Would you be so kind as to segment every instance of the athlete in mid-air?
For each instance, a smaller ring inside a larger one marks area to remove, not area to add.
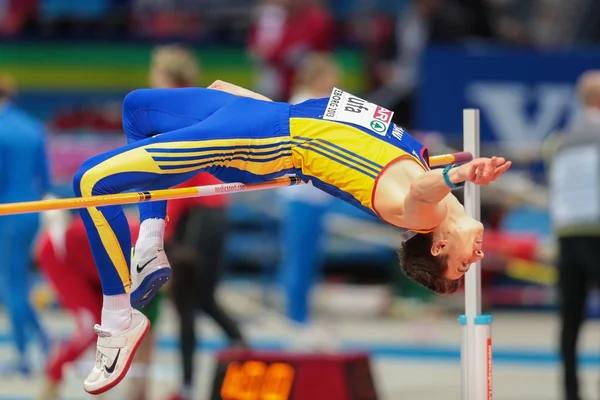
[[[439,294],[458,290],[460,279],[472,263],[482,258],[483,225],[468,216],[451,191],[467,181],[483,186],[495,180],[511,166],[501,157],[476,159],[464,165],[430,170],[427,149],[392,121],[392,112],[336,88],[329,98],[311,100],[295,105],[274,102],[249,90],[219,80],[208,88],[160,89],[135,90],[126,96],[123,103],[123,127],[130,144],[87,160],[73,178],[76,195],[84,197],[118,193],[132,189],[143,191],[168,188],[184,182],[197,173],[205,170],[224,182],[256,183],[291,174],[378,217],[387,223],[416,233],[401,249],[401,267],[409,277]],[[111,206],[83,209],[81,213],[100,276],[104,295],[101,324],[94,327],[98,335],[96,363],[84,384],[86,392],[99,394],[113,387],[125,376],[137,347],[149,328],[148,319],[135,309],[144,306],[170,275],[170,267],[163,249],[163,237],[166,215],[166,201],[140,203],[140,233],[130,262],[130,230],[121,206]]]

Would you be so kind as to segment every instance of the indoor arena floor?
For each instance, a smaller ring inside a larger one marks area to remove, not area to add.
[[[334,343],[344,349],[362,348],[372,351],[372,365],[380,400],[460,400],[460,376],[459,351],[460,330],[454,317],[440,317],[430,320],[403,320],[379,317],[322,315],[316,318],[316,324],[322,328],[309,328],[302,333],[295,327],[288,324],[277,314],[253,309],[245,301],[241,307],[239,290],[226,287],[219,293],[224,302],[243,322],[244,329],[254,345],[265,348],[303,344],[309,346],[319,343]],[[557,320],[552,314],[538,314],[495,313],[493,325],[494,360],[493,373],[494,400],[560,400],[560,378],[555,347],[557,335]],[[159,328],[159,342],[152,370],[152,399],[162,400],[176,388],[179,376],[174,330],[175,315],[167,303]],[[582,382],[584,398],[598,398],[598,367],[600,363],[600,325],[594,321],[585,327],[581,343],[582,365]],[[220,333],[210,320],[199,318],[203,350],[197,353],[198,371],[197,399],[207,399],[212,377],[214,350],[223,344]],[[36,399],[42,385],[42,377],[38,367],[34,378],[29,380],[0,376],[0,400],[15,400]],[[64,388],[64,400],[89,399],[82,390],[83,375],[91,365],[93,354],[89,353],[79,365],[69,370]],[[69,318],[56,311],[48,311],[43,314],[47,328],[55,335],[65,335],[72,328]],[[7,339],[7,321],[3,314],[0,320],[0,362],[5,363],[13,355]],[[126,399],[127,380],[108,394],[97,398],[104,400]]]

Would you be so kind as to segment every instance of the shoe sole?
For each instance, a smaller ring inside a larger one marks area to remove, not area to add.
[[[133,308],[139,309],[144,307],[151,301],[154,296],[163,285],[167,283],[171,275],[171,267],[163,267],[146,276],[138,288],[131,293],[131,304]]]
[[[121,372],[115,379],[105,386],[97,389],[88,391],[88,390],[84,388],[86,392],[92,395],[98,395],[106,392],[113,388],[121,382],[125,377],[132,364],[135,355],[139,347],[143,341],[145,337],[149,331],[151,325],[148,319],[146,326],[144,330],[141,334],[137,342],[134,346]]]

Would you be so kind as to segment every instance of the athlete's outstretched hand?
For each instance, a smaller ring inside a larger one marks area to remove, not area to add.
[[[458,174],[461,180],[472,182],[478,185],[487,185],[497,179],[509,169],[511,165],[511,161],[507,161],[502,157],[494,157],[490,158],[479,158],[472,160],[472,161],[457,168]]]

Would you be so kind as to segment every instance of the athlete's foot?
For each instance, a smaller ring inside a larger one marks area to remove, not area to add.
[[[103,329],[98,325],[94,326],[95,331],[98,335],[96,359],[95,365],[90,373],[84,382],[84,389],[89,393],[95,395],[103,393],[117,385],[125,376],[131,365],[134,355],[150,327],[150,322],[143,314],[133,309],[131,323],[126,330],[118,332],[113,332]]]
[[[138,254],[135,253],[135,247],[132,251],[131,272],[131,301],[132,307],[139,309],[147,305],[156,293],[169,279],[171,275],[171,268],[163,248],[158,246],[154,246]]]

